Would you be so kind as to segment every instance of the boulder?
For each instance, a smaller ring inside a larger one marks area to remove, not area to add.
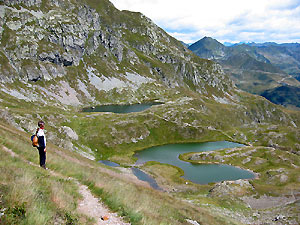
[[[65,126],[63,126],[60,128],[60,132],[65,134],[67,138],[71,139],[72,140],[78,140],[78,136],[76,132],[69,127]]]

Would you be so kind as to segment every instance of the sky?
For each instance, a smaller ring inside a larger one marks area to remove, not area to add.
[[[234,43],[243,42],[254,42],[258,43],[267,42],[287,43],[296,42],[300,43],[300,0],[109,0],[120,10],[128,10],[142,13],[174,37],[186,43],[193,43],[206,36],[214,38],[223,43],[226,42]]]

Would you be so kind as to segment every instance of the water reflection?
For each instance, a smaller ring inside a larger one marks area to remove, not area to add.
[[[140,112],[145,110],[149,108],[154,105],[160,105],[163,103],[158,103],[154,102],[152,103],[145,103],[129,105],[104,105],[92,107],[85,108],[81,111],[86,112],[104,112],[123,113]]]
[[[198,184],[205,184],[213,182],[218,182],[226,180],[251,179],[255,177],[253,173],[233,166],[228,165],[210,164],[195,164],[183,161],[178,158],[180,154],[191,152],[196,152],[216,150],[226,148],[231,148],[244,146],[244,145],[236,143],[224,141],[220,141],[218,142],[195,143],[181,144],[175,144],[160,146],[152,147],[136,153],[135,155],[138,159],[136,163],[138,164],[142,164],[149,161],[156,161],[158,162],[172,165],[182,169],[184,172],[184,178]]]

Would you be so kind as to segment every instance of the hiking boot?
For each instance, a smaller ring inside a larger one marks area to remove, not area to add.
[[[45,165],[42,165],[41,167],[46,170],[48,169],[48,167],[47,169]]]

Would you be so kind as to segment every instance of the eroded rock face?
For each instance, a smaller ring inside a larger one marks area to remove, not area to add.
[[[223,71],[221,66],[211,61],[198,58],[151,21],[140,13],[120,12],[107,2],[103,1],[103,7],[95,9],[82,1],[52,0],[47,1],[35,0],[5,0],[0,9],[0,91],[20,100],[52,104],[69,105],[76,106],[103,101],[103,96],[108,97],[104,101],[117,103],[124,102],[140,102],[146,99],[158,99],[166,90],[182,88],[194,91],[217,103],[231,105],[237,108],[241,100],[234,85]],[[273,120],[274,115],[282,121],[291,122],[289,118],[265,101],[253,103],[253,110],[248,110],[246,105],[240,120],[240,124],[254,125]],[[24,86],[9,89],[6,84],[21,81]],[[195,120],[193,124],[200,131],[200,123]],[[175,122],[184,124],[182,119],[174,118]],[[247,140],[246,135],[241,135],[241,139]],[[272,146],[277,144],[273,141]],[[243,120],[249,118],[248,122]]]
[[[4,0],[4,3],[7,5],[12,5],[23,4],[29,7],[34,6],[41,6],[42,0]],[[53,0],[52,2],[54,2]]]
[[[73,57],[71,54],[67,53],[66,52],[61,55],[58,53],[55,54],[52,52],[48,54],[44,52],[38,56],[39,60],[43,62],[43,61],[47,61],[58,65],[69,66],[73,65],[74,62]]]
[[[1,41],[4,61],[11,67],[10,79],[7,79],[7,75],[0,70],[0,78],[1,82],[20,80],[34,82],[40,80],[48,80],[57,78],[56,69],[60,67],[64,75],[68,74],[68,67],[78,67],[81,61],[86,65],[86,58],[99,57],[98,61],[106,61],[106,65],[118,70],[117,64],[126,61],[133,65],[144,65],[135,52],[137,51],[152,57],[152,59],[168,65],[172,72],[148,63],[145,64],[151,73],[155,75],[169,87],[173,87],[184,84],[184,80],[190,80],[200,92],[205,93],[207,85],[215,88],[221,92],[230,91],[233,87],[223,72],[220,66],[211,62],[203,60],[193,62],[191,53],[181,45],[177,43],[161,29],[154,24],[151,20],[140,14],[134,15],[123,15],[129,20],[125,22],[113,21],[107,22],[105,17],[114,17],[109,13],[122,13],[111,7],[112,11],[106,10],[100,12],[80,2],[75,2],[51,0],[44,3],[40,0],[15,0],[11,1],[5,0],[4,5],[0,5],[0,22],[1,26],[0,35],[4,36]]]
[[[84,54],[86,47],[86,42],[91,31],[100,31],[100,20],[99,15],[95,10],[85,6],[79,6],[68,4],[63,1],[49,1],[49,6],[53,6],[53,10],[42,9],[38,10],[34,7],[41,7],[41,1],[37,0],[28,1],[18,0],[13,1],[5,1],[5,5],[0,6],[1,10],[1,16],[0,18],[1,24],[7,24],[1,31],[10,41],[2,40],[3,50],[7,59],[14,69],[16,74],[15,78],[18,79],[23,70],[24,60],[30,61],[34,64],[38,66],[33,69],[27,69],[27,77],[29,81],[35,81],[39,79],[43,79],[45,71],[41,70],[39,65],[45,65],[44,62],[48,62],[65,67],[75,65],[77,67]],[[47,77],[56,77],[48,72]],[[66,10],[60,9],[60,5],[66,7]],[[18,4],[26,5],[29,8],[24,8]]]

